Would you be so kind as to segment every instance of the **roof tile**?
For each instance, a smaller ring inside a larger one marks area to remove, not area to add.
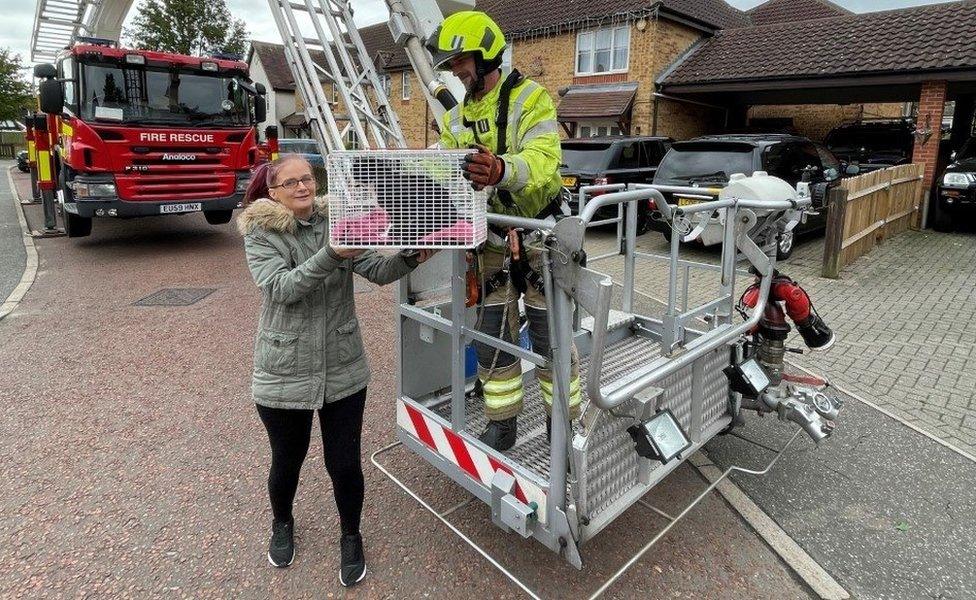
[[[851,15],[801,22],[789,22],[720,31],[692,54],[663,80],[665,86],[688,84],[864,74],[882,71],[896,72],[976,67],[976,0],[968,0],[890,11]],[[952,40],[952,43],[934,43],[933,40]]]

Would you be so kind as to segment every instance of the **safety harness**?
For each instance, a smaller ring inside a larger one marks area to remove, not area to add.
[[[502,287],[511,279],[513,285],[520,294],[524,294],[529,284],[540,293],[544,293],[544,283],[541,275],[530,267],[523,246],[523,236],[520,230],[517,234],[517,249],[513,248],[509,269],[502,269],[484,280],[481,291],[481,299],[486,298],[496,290]],[[517,69],[513,69],[501,84],[499,92],[499,104],[495,122],[497,130],[495,156],[501,156],[507,152],[508,125],[512,90],[525,79]],[[552,216],[563,216],[557,197],[551,200],[535,218],[542,219]],[[513,196],[509,190],[496,189],[497,196],[502,205],[510,209],[516,206]],[[482,143],[475,123],[463,118],[464,126],[471,129],[478,144]],[[508,238],[508,232],[494,225],[489,225],[490,230],[503,239]]]

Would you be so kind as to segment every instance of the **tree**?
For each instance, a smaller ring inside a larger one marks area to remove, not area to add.
[[[133,19],[133,28],[126,28],[126,35],[136,48],[200,56],[214,52],[224,52],[244,54],[248,43],[248,33],[243,20],[232,18],[224,0],[144,0],[137,10],[137,16]]]
[[[0,48],[0,120],[22,120],[25,111],[36,105],[30,82],[25,75],[24,67],[20,55],[14,53],[8,48]]]

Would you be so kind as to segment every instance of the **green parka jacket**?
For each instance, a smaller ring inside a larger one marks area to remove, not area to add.
[[[353,272],[380,286],[395,281],[416,267],[416,262],[401,255],[384,256],[370,250],[353,259],[342,259],[328,246],[328,225],[325,201],[318,200],[311,219],[303,222],[279,202],[263,199],[250,204],[237,219],[238,228],[243,235],[248,266],[256,283],[263,293],[260,321],[255,341],[252,392],[254,401],[261,406],[291,409],[319,409],[326,402],[337,401],[358,391],[367,385],[370,375],[354,304]]]

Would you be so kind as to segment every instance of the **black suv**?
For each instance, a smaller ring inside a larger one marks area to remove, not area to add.
[[[574,213],[578,210],[578,192],[581,186],[623,183],[651,183],[658,165],[671,146],[673,139],[665,137],[646,136],[632,137],[609,136],[599,137],[566,139],[561,142],[563,161],[561,168],[563,184],[572,194],[571,207]],[[646,232],[650,225],[649,213],[646,206],[640,206],[637,227],[638,234]],[[602,208],[598,216],[605,217],[617,216],[617,207]]]
[[[858,171],[863,173],[891,166],[910,163],[914,146],[914,122],[909,119],[866,121],[842,125],[830,131],[825,140],[825,144],[844,165],[846,170],[849,166],[856,166]]]
[[[805,177],[809,180],[814,210],[824,205],[829,188],[836,186],[840,180],[841,164],[827,149],[812,142],[808,138],[786,134],[739,134],[706,136],[674,144],[659,166],[654,179],[654,184],[713,188],[725,186],[733,173],[742,173],[748,176],[759,170],[782,179],[794,187]],[[706,247],[722,242],[722,226],[714,216],[699,239]],[[806,222],[798,226],[797,232],[822,228],[825,224],[825,213],[809,215]],[[779,255],[783,260],[793,252],[793,232],[780,238]],[[671,228],[661,220],[653,219],[650,225],[670,239]],[[702,201],[694,198],[676,198],[671,194],[664,194],[669,203],[680,205]]]
[[[976,138],[970,138],[959,151],[953,154],[951,163],[944,172],[938,186],[938,197],[933,226],[937,231],[948,232],[952,231],[959,215],[963,213],[968,213],[970,217],[976,212]]]

